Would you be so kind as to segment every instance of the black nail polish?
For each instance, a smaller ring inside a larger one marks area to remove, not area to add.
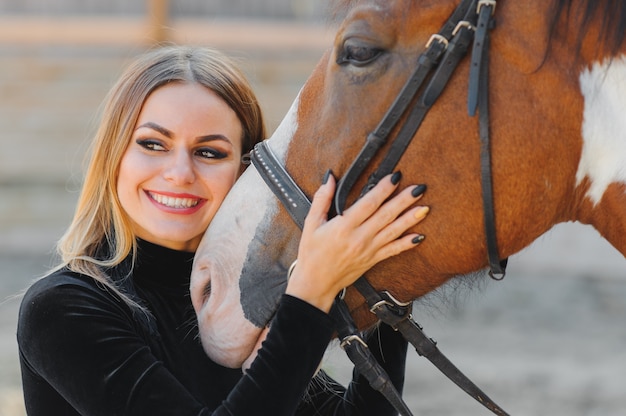
[[[427,187],[425,184],[422,184],[418,185],[413,189],[411,193],[414,198],[416,198],[423,194],[426,191]]]
[[[397,185],[400,181],[402,177],[402,175],[400,171],[396,171],[391,177],[391,182],[393,185]]]
[[[332,174],[332,170],[330,169],[328,169],[324,175],[322,182],[322,184],[326,184],[327,183],[329,179]]]
[[[421,235],[418,235],[412,239],[412,243],[414,244],[418,244],[425,240],[425,236],[420,234]]]

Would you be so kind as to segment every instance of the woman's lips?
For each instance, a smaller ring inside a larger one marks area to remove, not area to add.
[[[169,212],[172,212],[184,214],[190,214],[196,212],[207,200],[190,194],[182,194],[164,193],[152,191],[145,191],[148,197],[156,206]]]

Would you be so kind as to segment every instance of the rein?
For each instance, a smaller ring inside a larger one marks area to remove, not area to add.
[[[481,141],[481,175],[487,248],[491,277],[500,281],[505,275],[506,260],[499,259],[496,239],[491,174],[488,99],[488,60],[489,32],[492,27],[496,0],[463,0],[439,32],[432,35],[418,61],[417,67],[380,123],[368,136],[364,146],[343,177],[339,180],[334,204],[337,214],[343,212],[348,194],[378,151],[386,142],[389,135],[411,104],[415,102],[383,161],[370,176],[361,196],[374,187],[383,177],[392,172],[417,131],[427,113],[442,92],[451,76],[473,41],[468,104],[468,112],[472,117],[479,110],[479,130]],[[413,345],[419,355],[426,358],[459,387],[496,415],[508,415],[446,358],[437,347],[435,341],[425,335],[421,326],[414,321],[411,314],[412,302],[403,303],[397,300],[387,291],[378,292],[362,275],[353,285],[365,299],[371,311],[381,321],[401,332],[405,339]],[[372,387],[382,393],[401,415],[413,415],[386,373],[373,356],[360,334],[343,299],[344,290],[337,298],[331,312],[336,324],[341,345],[357,369],[369,382]],[[284,206],[294,221],[302,229],[311,202],[277,159],[266,142],[260,142],[251,153],[250,158],[260,175]],[[421,88],[421,96],[415,98]]]

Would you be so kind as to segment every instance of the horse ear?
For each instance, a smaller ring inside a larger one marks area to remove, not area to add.
[[[514,2],[508,5],[503,5],[496,10],[496,29],[492,34],[492,47],[501,51],[498,55],[512,62],[513,66],[519,68],[526,73],[531,73],[540,68],[549,52],[549,45],[552,29],[552,14],[551,6],[552,2],[546,1],[538,1],[536,2]]]

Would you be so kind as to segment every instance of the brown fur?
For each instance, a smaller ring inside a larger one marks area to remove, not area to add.
[[[585,183],[576,189],[575,175],[581,151],[582,98],[578,88],[578,74],[581,67],[605,54],[625,51],[623,46],[625,21],[624,2],[588,0],[545,2],[547,1],[501,1],[497,7],[497,28],[493,31],[490,71],[491,122],[494,186],[499,249],[501,257],[510,256],[528,245],[558,222],[577,220],[594,225],[606,239],[626,256],[626,197],[623,184],[610,187],[599,205],[594,208],[584,196]],[[338,32],[333,50],[323,57],[302,91],[299,112],[299,125],[288,154],[287,167],[299,184],[311,195],[316,189],[325,170],[331,167],[337,176],[342,175],[363,144],[364,137],[375,127],[413,69],[418,55],[431,34],[437,32],[457,4],[458,0],[337,1],[337,11],[347,15]],[[468,66],[464,61],[423,124],[398,167],[404,174],[403,184],[426,183],[429,189],[421,203],[431,205],[431,215],[418,229],[429,237],[420,248],[398,256],[376,267],[368,276],[377,287],[390,290],[403,301],[420,297],[438,287],[454,276],[482,269],[487,265],[479,173],[479,147],[477,119],[468,117],[465,108]],[[359,38],[385,51],[384,56],[368,67],[351,69],[335,64],[336,56],[346,37]],[[350,291],[347,298],[362,326],[373,320],[357,294]]]

